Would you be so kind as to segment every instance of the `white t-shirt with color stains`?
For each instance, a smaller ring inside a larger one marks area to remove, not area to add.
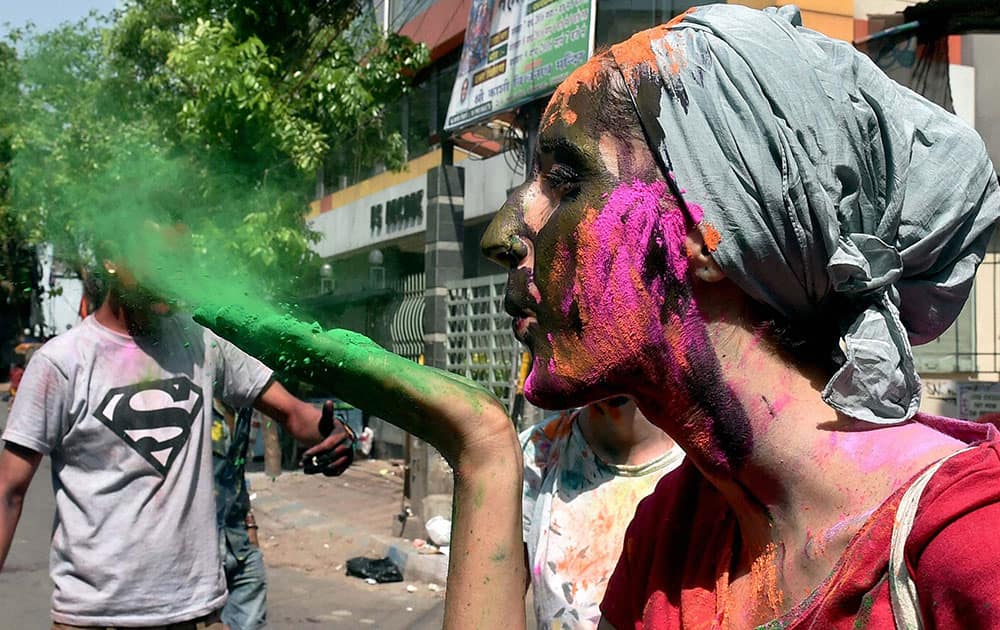
[[[599,608],[606,586],[619,558],[625,531],[640,500],[652,492],[658,481],[683,462],[684,452],[678,446],[644,465],[630,466],[608,464],[595,455],[581,432],[577,420],[578,412],[568,412],[553,420],[539,424],[521,433],[520,438],[524,455],[523,534],[527,549],[536,616],[539,630],[595,629],[602,617]]]
[[[200,617],[223,607],[227,585],[220,560],[216,521],[211,450],[211,401],[218,396],[236,408],[252,404],[272,376],[270,369],[183,315],[163,318],[158,336],[132,338],[102,327],[92,315],[74,328],[48,342],[31,358],[13,406],[2,439],[51,456],[56,512],[50,556],[50,572],[54,585],[52,619],[63,624],[85,626],[160,626]]]

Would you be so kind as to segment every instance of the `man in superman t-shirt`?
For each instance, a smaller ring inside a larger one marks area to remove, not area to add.
[[[75,328],[52,340],[37,352],[27,370],[3,435],[6,447],[0,455],[0,570],[7,553],[20,513],[20,502],[43,454],[51,457],[57,511],[50,555],[50,572],[55,586],[52,607],[53,627],[185,627],[222,628],[218,613],[226,599],[226,585],[215,529],[211,436],[213,396],[235,407],[255,406],[281,423],[300,441],[318,445],[306,453],[339,452],[324,473],[337,474],[344,468],[350,441],[340,424],[327,418],[320,428],[321,412],[292,396],[273,377],[270,369],[187,317],[172,312],[129,281],[127,270],[106,263],[112,286],[102,307]]]

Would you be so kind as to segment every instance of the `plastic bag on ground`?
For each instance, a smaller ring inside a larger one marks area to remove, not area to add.
[[[346,575],[367,579],[373,579],[378,583],[403,582],[403,576],[399,567],[389,557],[377,558],[354,557],[348,560],[346,564]]]
[[[451,521],[441,516],[435,516],[428,520],[425,525],[426,530],[429,538],[433,544],[439,547],[450,545]]]

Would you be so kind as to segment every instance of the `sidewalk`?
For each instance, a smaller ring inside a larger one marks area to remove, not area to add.
[[[406,582],[425,582],[443,590],[447,575],[447,557],[426,547],[420,550],[409,540],[397,536],[401,529],[402,496],[403,492],[403,466],[380,460],[359,460],[340,477],[307,476],[297,471],[286,471],[273,480],[261,472],[248,473],[252,502],[259,527],[261,544],[268,566],[296,568],[307,573],[342,573],[347,559],[356,556],[379,557],[390,556],[401,567]]]

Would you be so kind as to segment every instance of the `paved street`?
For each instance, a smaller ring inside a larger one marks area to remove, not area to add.
[[[282,521],[261,513],[265,555],[268,566],[271,629],[323,628],[361,628],[430,630],[441,627],[444,591],[434,592],[425,583],[407,582],[383,585],[368,585],[364,581],[344,575],[343,564],[351,554],[369,554],[380,550],[371,548],[371,539],[362,530],[350,535],[350,515],[362,515],[356,524],[365,528],[368,521],[384,523],[385,534],[391,530],[391,520],[387,515],[399,507],[390,500],[394,481],[386,480],[371,491],[349,493],[347,489],[371,481],[372,473],[360,467],[349,476],[338,480],[317,479],[311,488],[301,474],[287,473],[274,482],[276,486],[294,488],[300,486],[318,504],[340,507],[345,519],[329,523],[328,531],[302,520],[318,512],[303,510],[298,515],[287,509]],[[29,491],[22,517],[4,570],[0,578],[0,627],[23,630],[49,628],[48,614],[52,587],[48,577],[48,547],[54,509],[49,460],[45,458]],[[6,425],[6,403],[0,403],[0,428]],[[359,503],[367,496],[376,499],[364,507]],[[262,475],[253,475],[258,485],[263,486]],[[269,494],[266,488],[260,488],[259,495]],[[417,591],[407,592],[408,584]],[[283,505],[297,504],[289,499]],[[321,534],[327,542],[318,542]],[[349,508],[345,502],[358,504]]]

